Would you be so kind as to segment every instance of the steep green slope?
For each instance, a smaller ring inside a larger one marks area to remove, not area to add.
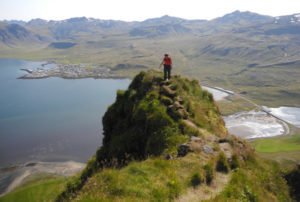
[[[115,103],[109,107],[103,118],[104,137],[102,146],[88,163],[84,171],[69,180],[65,189],[55,200],[60,201],[170,201],[190,201],[211,200],[226,201],[237,200],[260,201],[289,201],[288,187],[277,164],[262,160],[255,155],[253,150],[247,142],[228,135],[222,118],[211,94],[201,88],[197,80],[190,80],[176,76],[168,82],[162,81],[162,75],[154,71],[140,73],[134,78],[127,91],[118,91]]]

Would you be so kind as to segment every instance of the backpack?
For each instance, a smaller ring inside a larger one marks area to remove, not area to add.
[[[171,65],[171,63],[172,59],[169,57],[165,58],[164,59],[165,65]]]

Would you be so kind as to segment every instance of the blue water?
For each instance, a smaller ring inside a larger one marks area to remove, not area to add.
[[[33,80],[20,80],[16,78],[27,72],[20,71],[20,68],[36,68],[41,67],[42,62],[35,62],[13,59],[0,59],[0,167],[5,167],[13,164],[39,160],[46,161],[61,161],[72,160],[84,162],[92,156],[102,141],[102,126],[101,119],[108,106],[114,102],[117,89],[126,89],[131,81],[127,80],[99,79],[98,80],[92,79],[67,80],[59,78],[52,78]],[[51,69],[51,64],[46,66]]]

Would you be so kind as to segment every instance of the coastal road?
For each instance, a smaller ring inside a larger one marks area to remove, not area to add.
[[[204,83],[204,84],[201,85],[207,87],[217,90],[218,90],[222,92],[228,93],[230,95],[234,95],[246,101],[254,106],[261,111],[262,111],[275,118],[278,120],[279,120],[285,123],[285,124],[289,124],[294,126],[294,125],[273,114],[268,110],[262,106],[261,106],[257,104],[251,100],[238,93],[233,92],[235,91],[230,90],[222,89],[224,88],[214,87],[209,85]]]

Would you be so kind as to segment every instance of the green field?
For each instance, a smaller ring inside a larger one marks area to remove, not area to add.
[[[256,140],[252,142],[251,143],[254,148],[259,155],[265,158],[276,161],[282,164],[283,167],[291,167],[293,166],[300,161],[300,130],[296,128],[292,135],[283,136],[279,137],[262,139]]]
[[[255,146],[256,151],[261,152],[273,153],[274,152],[281,152],[300,151],[300,134],[296,134],[294,135],[290,135],[278,138],[262,139],[263,140],[254,141],[253,143],[254,148]]]
[[[64,177],[50,175],[42,176],[42,177],[39,175],[32,178],[28,181],[23,184],[23,185],[12,192],[0,198],[0,202],[35,202],[50,201],[54,201],[55,197],[61,192],[65,184],[66,178]]]

